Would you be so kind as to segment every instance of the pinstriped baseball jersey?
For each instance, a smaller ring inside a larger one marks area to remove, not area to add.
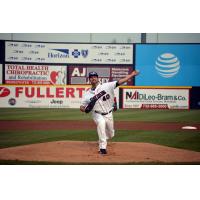
[[[97,101],[93,109],[93,111],[97,111],[101,113],[106,113],[112,110],[114,101],[114,90],[116,87],[117,81],[112,81],[114,82],[110,82],[101,84],[99,83],[95,89],[96,90],[89,89],[85,94],[83,98],[81,103],[83,106],[87,106],[90,101],[90,100],[93,96],[98,94],[103,91],[105,92],[105,94],[97,100]]]

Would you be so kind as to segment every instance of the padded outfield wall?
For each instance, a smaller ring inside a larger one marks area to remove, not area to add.
[[[0,89],[0,106],[4,108],[5,95],[10,91],[6,106],[10,105],[8,100],[12,103],[19,98],[17,102],[21,99],[19,94],[18,98],[13,91],[17,90],[18,86],[22,85],[22,91],[26,91],[24,95],[32,96],[40,90],[34,87],[40,87],[42,92],[47,91],[54,93],[56,91],[54,86],[58,86],[65,89],[59,89],[62,91],[74,84],[83,86],[89,83],[88,74],[91,71],[97,71],[101,82],[105,82],[117,80],[129,74],[133,69],[140,70],[140,75],[133,79],[128,81],[126,89],[122,87],[119,91],[119,104],[121,108],[168,109],[168,108],[179,109],[200,108],[200,100],[199,96],[200,88],[200,59],[199,55],[200,49],[200,44],[97,44],[75,43],[56,43],[9,41],[0,41],[0,75],[0,80],[3,84]],[[52,107],[50,103],[52,100],[37,106]],[[144,86],[141,90],[132,87]],[[55,98],[56,103],[64,100]],[[125,99],[130,102],[124,105]],[[19,107],[24,107],[21,103]],[[63,107],[68,107],[62,103]],[[150,86],[152,91],[147,88]],[[53,99],[56,96],[52,94]],[[28,105],[24,104],[25,108]],[[126,92],[126,99],[124,98]]]

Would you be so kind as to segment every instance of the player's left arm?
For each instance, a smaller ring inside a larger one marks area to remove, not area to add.
[[[138,75],[139,73],[140,72],[135,70],[131,72],[132,73],[126,76],[126,77],[121,79],[117,81],[117,86],[120,85],[121,85],[126,82],[133,77]]]

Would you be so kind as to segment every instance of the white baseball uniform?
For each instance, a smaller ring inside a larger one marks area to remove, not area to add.
[[[106,92],[103,96],[98,99],[92,111],[92,117],[97,126],[97,130],[99,139],[99,149],[106,149],[107,145],[107,139],[111,139],[114,135],[114,130],[113,113],[112,115],[114,100],[114,90],[117,86],[117,81],[112,81],[114,82],[111,82],[100,84],[100,82],[94,90],[90,89],[86,92],[83,98],[81,103],[83,106],[87,106],[90,101],[90,97],[91,98],[101,92],[104,91]]]

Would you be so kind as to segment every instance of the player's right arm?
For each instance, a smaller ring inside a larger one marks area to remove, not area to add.
[[[139,71],[133,70],[135,71],[130,72],[132,73],[126,76],[126,77],[119,80],[118,79],[118,83],[117,81],[118,85],[121,85],[126,82],[133,77],[139,74]]]

